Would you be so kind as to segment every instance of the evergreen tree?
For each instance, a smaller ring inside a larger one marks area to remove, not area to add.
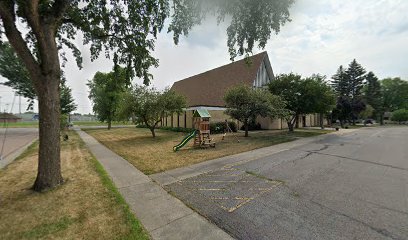
[[[341,65],[335,74],[332,78],[332,86],[337,94],[338,100],[337,108],[336,112],[342,112],[342,114],[337,115],[342,118],[339,120],[352,120],[355,126],[355,120],[361,111],[365,110],[365,105],[363,101],[362,90],[364,86],[365,82],[365,77],[366,70],[354,59],[349,65],[345,71]],[[349,106],[352,108],[345,111],[341,110],[342,106]],[[342,104],[346,102],[349,104]]]
[[[347,80],[348,82],[348,88],[350,92],[350,95],[351,99],[355,99],[361,97],[361,91],[364,85],[365,76],[366,70],[354,59],[349,65],[348,69],[345,71]]]
[[[380,119],[380,123],[383,124],[382,117],[384,111],[383,108],[383,96],[380,83],[378,79],[373,72],[370,71],[367,75],[366,78],[367,82],[367,86],[365,89],[365,95],[366,103],[369,105],[374,109],[373,113],[373,117],[377,119],[379,118]]]
[[[331,86],[332,86],[335,92],[338,96],[349,96],[348,80],[347,79],[345,70],[341,64],[335,75],[332,76]]]

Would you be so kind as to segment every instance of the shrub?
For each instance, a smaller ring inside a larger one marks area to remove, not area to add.
[[[250,121],[248,125],[248,130],[251,131],[258,130],[262,130],[260,123],[256,123],[255,121]],[[245,130],[244,124],[240,129],[243,130]]]
[[[210,123],[210,129],[211,133],[215,134],[220,133],[224,133],[226,129],[225,122],[213,122],[215,123]],[[237,124],[235,122],[229,121],[231,122],[228,122],[229,127],[230,127],[233,132],[237,132]]]
[[[169,127],[163,126],[164,127],[159,127],[159,129],[164,130],[176,132],[182,132],[189,133],[193,131],[193,129],[191,128],[174,127]]]
[[[404,109],[401,109],[394,111],[392,114],[391,120],[394,121],[396,121],[400,123],[406,121],[408,121],[408,110]]]

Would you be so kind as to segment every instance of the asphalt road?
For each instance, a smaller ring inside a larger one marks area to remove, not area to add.
[[[2,157],[2,161],[17,151],[31,142],[38,137],[38,128],[8,128],[6,133],[6,128],[0,128],[0,151],[3,150],[0,154]],[[0,167],[3,167],[4,163],[0,162]]]
[[[191,178],[166,186],[176,196],[237,239],[408,239],[408,127],[397,127],[393,128],[367,128],[342,136],[330,135],[323,139],[239,165],[222,167],[218,170]]]

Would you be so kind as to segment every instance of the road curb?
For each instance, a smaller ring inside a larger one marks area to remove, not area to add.
[[[1,158],[0,161],[0,169],[3,169],[11,163],[16,159],[30,146],[36,141],[38,140],[38,137],[31,141],[13,152],[9,154],[4,158]]]

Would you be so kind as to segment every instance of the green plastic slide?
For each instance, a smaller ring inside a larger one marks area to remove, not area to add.
[[[173,151],[175,151],[175,152],[179,150],[181,148],[190,140],[195,137],[196,133],[196,130],[195,130],[192,132],[183,139],[180,143],[173,147]]]

